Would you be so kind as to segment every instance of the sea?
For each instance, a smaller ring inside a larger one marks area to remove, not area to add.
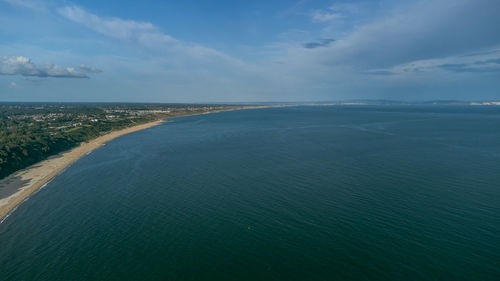
[[[120,137],[80,159],[16,209],[0,226],[0,280],[267,280],[500,280],[500,107],[430,106],[353,106],[301,106],[245,110],[176,118],[159,126]]]

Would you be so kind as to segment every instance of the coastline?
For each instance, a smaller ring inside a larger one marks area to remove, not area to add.
[[[214,111],[199,113],[195,113],[169,117],[154,121],[111,132],[96,138],[88,142],[82,143],[79,146],[67,151],[58,154],[12,174],[0,181],[0,223],[2,223],[15,209],[32,195],[41,189],[55,177],[74,162],[110,141],[124,135],[156,126],[164,123],[166,119],[223,112],[250,109],[254,109],[280,107],[285,107],[288,105],[262,105],[258,106],[244,106]]]
[[[30,196],[42,188],[56,176],[74,162],[110,141],[121,136],[138,131],[156,126],[163,123],[165,120],[158,120],[111,132],[96,138],[88,142],[82,143],[77,147],[70,150],[51,157],[22,170],[16,172],[1,180],[0,185],[4,191],[8,196],[0,199],[0,223],[13,211]]]

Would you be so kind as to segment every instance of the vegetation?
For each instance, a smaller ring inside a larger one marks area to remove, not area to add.
[[[0,107],[0,179],[49,157],[69,149],[113,130],[118,130],[123,128],[164,118],[232,108],[229,106],[169,104],[40,104],[36,103],[24,104],[2,103]]]

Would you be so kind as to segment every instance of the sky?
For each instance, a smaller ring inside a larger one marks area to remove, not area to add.
[[[500,100],[500,0],[297,0],[293,1],[273,0],[236,1],[232,0],[135,1],[129,0],[86,1],[54,0],[0,0],[0,101],[77,102],[304,102],[362,99],[385,99],[411,101],[434,100]]]

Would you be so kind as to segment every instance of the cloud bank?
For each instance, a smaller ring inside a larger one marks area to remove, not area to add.
[[[485,73],[500,72],[500,49],[496,49],[484,53],[464,55],[433,59],[418,60],[386,68],[376,69],[368,71],[366,73],[381,75],[379,74],[392,75],[402,75],[415,73],[436,72],[475,73]]]
[[[289,9],[266,22],[260,19],[262,39],[255,34],[256,41],[234,37],[226,39],[213,39],[209,36],[196,37],[196,25],[185,38],[176,22],[168,21],[149,22],[133,20],[129,14],[107,14],[110,10],[101,11],[95,4],[91,10],[84,7],[85,1],[68,2],[55,0],[45,15],[52,31],[61,25],[62,41],[37,40],[45,45],[40,48],[39,56],[28,48],[20,52],[36,59],[43,57],[50,61],[60,60],[61,56],[78,66],[72,68],[47,65],[39,67],[16,57],[5,57],[0,60],[0,74],[48,77],[84,77],[102,71],[98,68],[78,64],[92,61],[106,66],[106,76],[122,83],[103,84],[105,79],[94,79],[90,84],[94,92],[125,93],[132,99],[139,92],[150,92],[150,100],[190,99],[195,100],[331,100],[349,98],[408,98],[415,99],[461,97],[469,97],[480,94],[486,97],[498,96],[500,68],[500,18],[497,12],[500,8],[500,0],[398,0],[352,1],[322,7],[315,1],[299,0]],[[0,0],[22,7],[33,6],[29,0]],[[2,53],[11,55],[19,52],[13,42],[11,49],[5,47]],[[266,24],[273,24],[276,20],[283,21],[282,28],[266,28]],[[22,30],[27,38],[39,36],[45,40],[42,27],[40,35]],[[209,26],[212,22],[201,20],[198,24]],[[237,28],[244,37],[248,30]],[[235,20],[235,27],[247,25]],[[213,32],[221,32],[224,28],[217,27]],[[175,37],[163,30],[171,30]]]
[[[29,77],[45,77],[68,78],[88,78],[88,76],[83,72],[71,67],[63,67],[55,65],[51,63],[46,64],[40,67],[35,65],[29,58],[21,56],[16,56],[14,57],[0,57],[0,75],[19,75]],[[90,70],[94,68],[84,67]],[[87,72],[91,72],[93,71],[85,71]]]

